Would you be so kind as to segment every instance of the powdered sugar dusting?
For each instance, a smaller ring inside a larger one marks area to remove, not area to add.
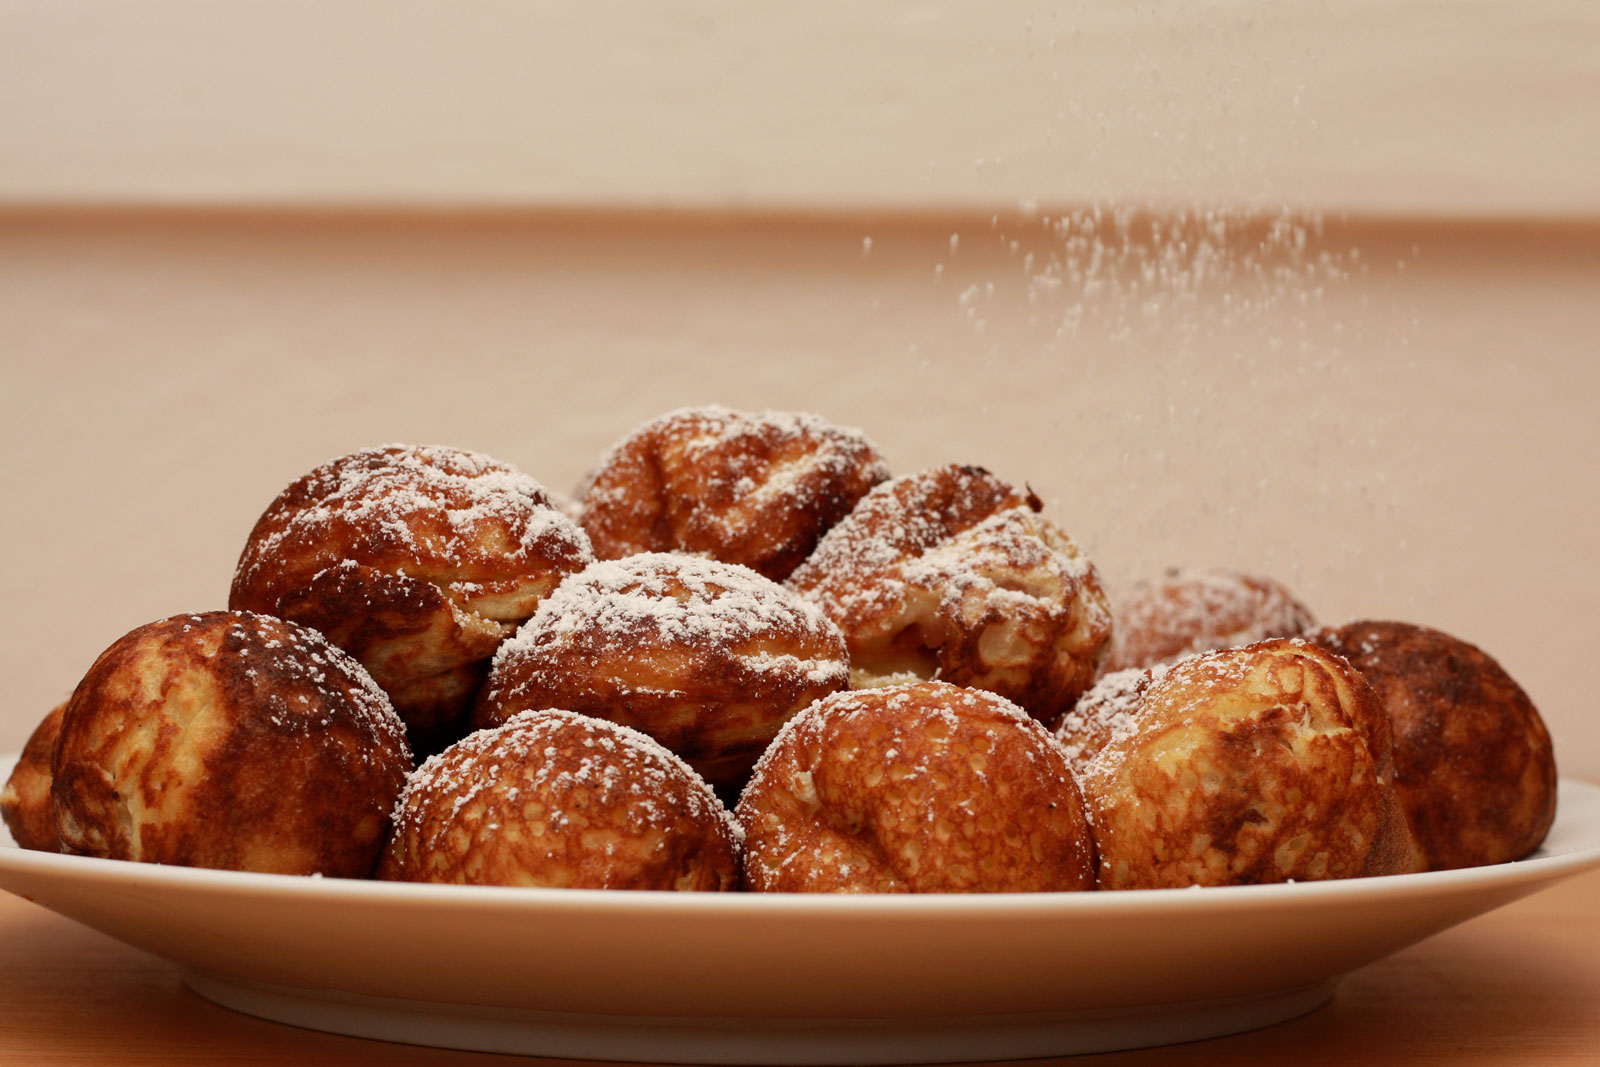
[[[265,513],[239,565],[235,586],[257,581],[259,569],[273,566],[296,546],[302,552],[314,551],[316,546],[362,544],[378,554],[400,556],[420,570],[471,568],[493,559],[512,565],[553,557],[589,557],[587,538],[537,481],[512,467],[475,452],[439,446],[384,445],[355,452],[318,467],[284,492]]]
[[[1107,673],[1065,714],[1055,733],[1076,775],[1081,775],[1084,767],[1101,749],[1131,737],[1137,730],[1139,705],[1148,687],[1166,674],[1168,668],[1163,666],[1147,670],[1134,668]]]
[[[1040,514],[1043,505],[1034,494],[1019,492],[981,468],[949,465],[894,479],[875,488],[825,536],[811,557],[789,577],[789,586],[819,604],[846,634],[857,675],[912,673],[995,691],[1022,705],[1041,720],[1053,723],[1090,683],[1112,624],[1095,570],[1067,535]]]
[[[773,763],[786,759],[785,750],[797,745],[814,749],[826,734],[857,717],[871,724],[871,729],[892,731],[912,722],[918,735],[926,735],[942,726],[947,735],[955,732],[970,715],[1001,721],[1047,740],[1049,735],[1026,711],[997,694],[939,682],[918,682],[839,692],[818,701],[785,723],[756,764],[745,794],[767,788],[756,783],[774,772]],[[893,751],[904,758],[896,765],[913,774],[927,770],[915,764],[913,753],[932,751],[926,743],[904,743]]]
[[[267,681],[249,658],[242,658],[244,675],[251,680],[269,722],[281,729],[299,730],[316,724],[330,725],[333,715],[352,716],[361,726],[379,736],[386,746],[409,753],[404,726],[388,696],[355,659],[329,642],[320,632],[300,624],[249,612],[228,612],[229,627],[222,637],[223,649],[252,646],[271,652],[270,673],[293,684],[281,688],[296,692],[297,702],[290,704],[278,687]],[[304,702],[302,688],[320,695],[316,705]],[[207,616],[190,617],[207,625]],[[366,759],[370,754],[362,750],[357,755]]]
[[[1171,568],[1159,580],[1139,582],[1115,602],[1117,625],[1107,669],[1118,669],[1172,661],[1198,651],[1241,646],[1270,638],[1302,636],[1314,626],[1314,615],[1279,583],[1267,578],[1229,571]]]
[[[563,582],[540,606],[533,617],[495,654],[496,669],[507,659],[538,655],[540,647],[556,641],[600,649],[634,646],[735,649],[756,643],[742,661],[751,670],[795,673],[844,683],[848,668],[841,659],[809,660],[771,650],[758,642],[770,639],[831,632],[835,629],[820,609],[746,567],[680,554],[646,553],[618,560],[597,562]]]
[[[397,832],[415,836],[423,832],[425,811],[447,799],[452,818],[431,823],[429,834],[418,841],[425,848],[447,848],[446,836],[454,829],[453,818],[475,807],[484,793],[499,790],[539,797],[547,805],[586,788],[598,794],[603,807],[626,806],[635,819],[670,830],[682,818],[718,821],[736,844],[740,837],[738,825],[711,789],[685,762],[646,735],[625,726],[569,712],[549,709],[522,712],[498,727],[478,731],[423,763],[410,777],[393,813]],[[543,816],[557,830],[570,821],[570,814],[557,807]],[[685,807],[680,812],[670,798],[679,798]]]
[[[951,891],[1086,888],[1089,849],[1079,793],[1062,754],[1045,729],[1020,708],[996,694],[937,682],[833,694],[797,715],[767,750],[734,810],[746,829],[746,883],[762,891]]]
[[[951,567],[942,565],[938,550],[963,531],[1007,510],[1024,507],[1023,499],[1008,486],[979,468],[946,467],[894,479],[878,485],[861,500],[854,511],[824,536],[814,553],[791,577],[788,584],[818,601],[831,617],[845,620],[894,608],[908,566],[915,568],[923,557],[931,557],[921,565],[924,576],[934,570],[949,574]]]
[[[758,493],[782,496],[806,491],[806,482],[799,476],[814,469],[840,477],[864,460],[874,481],[881,481],[890,475],[879,450],[861,428],[833,424],[814,413],[765,409],[746,413],[717,404],[676,408],[646,421],[609,447],[581,481],[575,495],[581,501],[600,500],[591,493],[616,494],[625,491],[615,487],[595,489],[598,474],[616,464],[621,453],[637,442],[680,427],[693,427],[694,433],[684,447],[691,457],[736,452],[728,447],[755,436],[767,436],[778,446],[806,441],[817,445],[804,463],[791,464],[776,470],[757,470],[748,459],[715,476],[728,481],[735,495]]]
[[[889,472],[880,454],[859,430],[835,426],[810,413],[768,411],[746,413],[713,406],[679,409],[649,421],[612,447],[584,482],[581,520],[601,558],[615,558],[647,551],[692,551],[748,566],[769,577],[782,580],[809,554],[819,537]]]

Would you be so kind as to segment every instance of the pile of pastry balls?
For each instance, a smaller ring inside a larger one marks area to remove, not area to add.
[[[1549,736],[1528,696],[1480,649],[1430,628],[1388,621],[1323,628],[1291,593],[1269,578],[1218,571],[1173,571],[1109,597],[1094,567],[1032,494],[978,467],[952,465],[895,476],[864,434],[804,413],[674,410],[633,430],[599,461],[571,501],[555,496],[512,465],[450,447],[385,446],[338,457],[295,481],[270,504],[244,542],[226,607],[144,625],[115,642],[35,732],[0,797],[0,810],[20,846],[98,857],[288,874],[543,887],[804,892],[1010,892],[1208,886],[1395,874],[1515,860],[1537,848],[1553,819],[1556,777]]]

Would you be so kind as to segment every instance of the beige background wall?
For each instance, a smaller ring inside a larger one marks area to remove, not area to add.
[[[1446,215],[1600,215],[1600,7],[1586,0],[1352,0],[1299,4],[1258,0],[815,0],[801,5],[723,0],[473,0],[229,0],[0,0],[0,199],[28,203],[528,205],[925,211],[1101,201],[1297,203],[1361,211]]]

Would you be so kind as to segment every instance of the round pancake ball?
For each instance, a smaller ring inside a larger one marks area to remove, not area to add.
[[[684,555],[650,553],[596,563],[564,582],[496,656],[474,717],[479,726],[495,725],[526,709],[561,708],[617,722],[648,734],[685,760],[716,787],[737,789],[784,722],[810,702],[847,686],[849,670],[843,635],[813,604],[745,567]]]
[[[1362,621],[1319,631],[1314,639],[1349,659],[1375,689],[1391,721],[1394,740],[1395,786],[1432,869],[1451,869],[1499,863],[1521,858],[1540,846],[1555,817],[1557,774],[1549,733],[1530,697],[1491,656],[1472,644],[1432,628],[1394,621]]]
[[[811,557],[789,577],[788,586],[817,603],[846,635],[856,687],[932,678],[996,692],[1051,726],[1092,683],[1111,632],[1111,616],[1094,567],[1066,534],[1041,514],[1042,504],[1033,493],[1019,491],[981,468],[951,465],[893,479],[876,487],[824,537]]]
[[[1316,623],[1311,612],[1284,585],[1270,578],[1220,569],[1172,569],[1158,579],[1137,582],[1122,595],[1113,597],[1114,633],[1103,671],[1110,672],[1168,663],[1199,651],[1243,645],[1272,638],[1304,636]]]
[[[1166,888],[1328,879],[1416,871],[1417,852],[1385,769],[1385,757],[1370,748],[1363,724],[1383,717],[1376,697],[1358,672],[1342,659],[1303,640],[1274,640],[1191,656],[1139,684],[1123,685],[1125,696],[1083,709],[1085,716],[1105,712],[1113,721],[1081,730],[1098,747],[1079,773],[1100,857],[1099,882],[1101,889]]]
[[[627,727],[562,710],[538,710],[520,713],[498,727],[478,731],[425,762],[412,777],[397,807],[394,832],[377,874],[382,879],[459,884],[642,890],[727,890],[737,885],[737,834],[728,813],[702,778],[655,741]]]
[[[646,552],[683,551],[746,566],[771,579],[782,580],[810,553],[823,533],[848,512],[866,491],[889,475],[878,449],[859,430],[837,426],[809,413],[768,411],[744,412],[711,406],[671,411],[637,428],[602,457],[582,491],[581,520],[600,559],[615,559]]]
[[[0,794],[0,814],[18,847],[42,851],[60,852],[60,842],[51,795],[51,761],[66,707],[63,703],[49,712],[30,735],[13,770]]]
[[[1136,722],[1140,703],[1151,683],[1166,673],[1165,665],[1149,669],[1129,668],[1104,674],[1062,718],[1053,732],[1064,751],[1076,777],[1082,774],[1091,759],[1116,736],[1129,732]]]
[[[1010,892],[1084,890],[1094,886],[1093,853],[1081,799],[1061,751],[1040,723],[998,695],[935,681],[841,692],[816,703],[790,722],[763,756],[735,809],[745,835],[744,880],[750,890],[783,892]]]
[[[135,629],[101,654],[69,699],[54,754],[52,794],[63,851],[116,859],[276,873],[367,877],[383,847],[389,815],[412,764],[402,725],[385,696],[359,664],[306,626],[249,613],[215,612],[178,616]]]
[[[363,664],[389,696],[408,727],[413,750],[429,753],[463,735],[471,703],[500,642],[532,615],[540,600],[566,576],[593,560],[588,538],[539,483],[512,467],[481,454],[439,446],[393,445],[359,451],[328,462],[295,481],[272,502],[250,533],[234,574],[229,607],[291,619],[317,629]]]

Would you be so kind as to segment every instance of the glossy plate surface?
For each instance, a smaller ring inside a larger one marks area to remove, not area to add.
[[[559,1056],[670,1062],[903,1063],[1015,1058],[1153,1045],[1233,1032],[1290,1018],[1323,1003],[1341,975],[1409,944],[1600,863],[1600,786],[1563,781],[1556,825],[1541,851],[1518,863],[1459,871],[1322,883],[1114,893],[893,897],[649,893],[408,885],[214,871],[59,856],[0,846],[0,887],[178,964],[197,993],[239,1010],[318,1029],[425,1044]]]

